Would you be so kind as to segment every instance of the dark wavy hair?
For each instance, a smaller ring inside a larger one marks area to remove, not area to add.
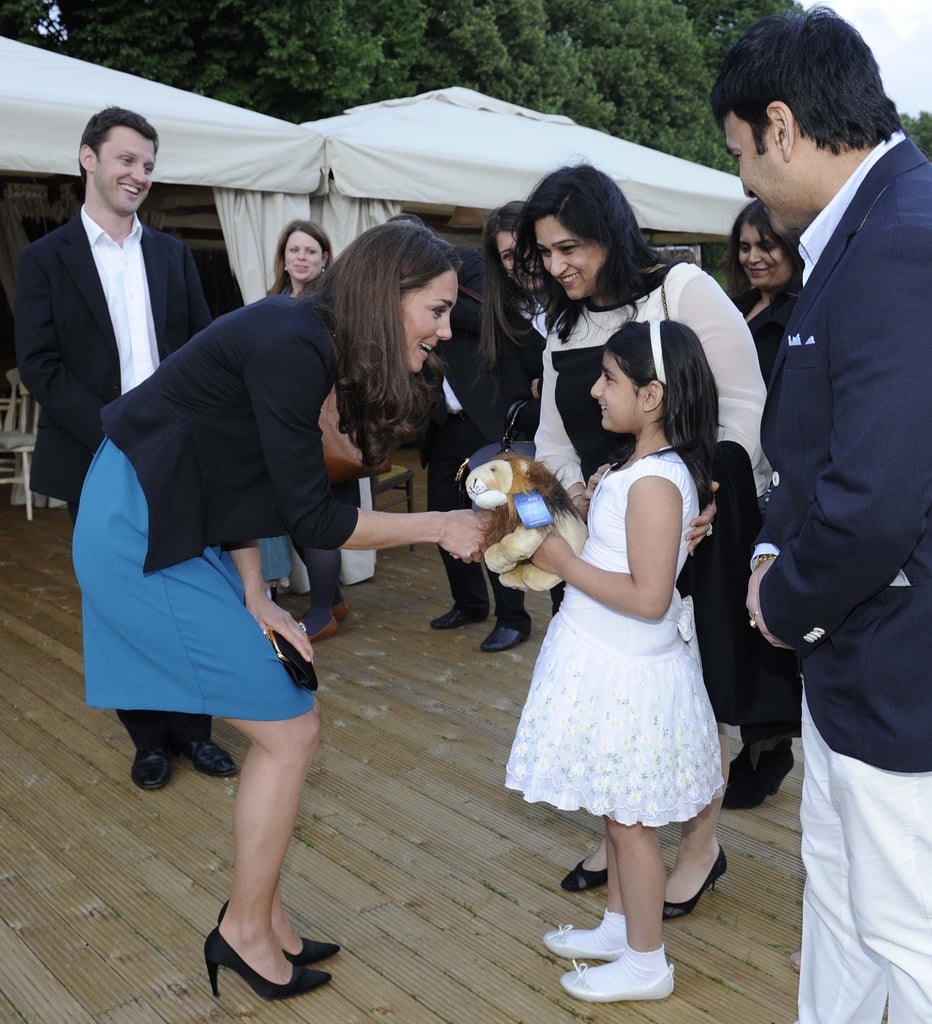
[[[599,246],[605,251],[605,261],[597,278],[597,291],[619,305],[631,305],[660,285],[672,264],[645,241],[630,206],[619,187],[607,175],[588,164],[563,167],[547,176],[536,186],[527,200],[517,233],[516,260],[523,274],[540,278],[546,290],[547,325],[550,330],[555,327],[562,342],[567,340],[584,309],[585,300],[570,300],[562,287],[545,269],[537,245],[535,225],[550,215],[582,240]]]
[[[85,127],[78,148],[88,145],[99,159],[101,146],[107,139],[112,128],[117,127],[127,127],[135,131],[153,143],[153,150],[157,155],[159,143],[158,135],[154,127],[141,115],[133,111],[116,106],[110,106],[92,115]],[[82,183],[86,184],[86,172],[79,160],[79,171]]]
[[[445,271],[457,272],[460,262],[452,246],[423,226],[401,221],[379,225],[356,237],[320,280],[320,288],[303,301],[311,302],[332,334],[337,357],[337,393],[341,430],[353,435],[367,465],[378,465],[424,426],[434,394],[428,375],[412,373],[409,366],[401,303],[407,293],[424,287]],[[438,362],[432,358],[436,379],[442,379]]]
[[[877,62],[867,44],[853,26],[825,7],[815,7],[802,14],[792,11],[758,20],[731,48],[724,59],[711,94],[712,113],[721,128],[730,112],[750,126],[758,153],[765,153],[766,109],[771,102],[782,101],[791,109],[802,135],[833,154],[874,147],[902,128],[894,103],[885,94]]]
[[[660,322],[661,346],[666,380],[663,399],[662,424],[667,441],[684,461],[697,487],[700,507],[704,507],[711,500],[712,465],[718,433],[718,390],[703,348],[694,331],[683,323],[665,320]],[[621,370],[639,389],[658,379],[651,348],[649,322],[630,322],[610,337],[604,351],[613,358]],[[635,439],[627,434],[615,457],[618,462],[625,462],[634,450]]]
[[[309,220],[295,219],[286,224],[279,236],[276,246],[274,265],[275,281],[267,294],[291,294],[292,286],[290,276],[285,268],[285,251],[289,237],[296,232],[302,232],[315,239],[321,247],[323,257],[322,268],[326,267],[332,258],[332,247],[329,237],[321,226]],[[313,286],[314,282],[309,282],[304,291]]]
[[[481,248],[484,264],[482,318],[480,335],[483,367],[487,372],[494,372],[498,364],[499,346],[504,343],[521,344],[533,327],[524,314],[530,305],[530,297],[511,275],[503,267],[497,244],[497,235],[501,232],[517,233],[524,207],[523,201],[513,201],[493,210],[489,215],[483,229]]]
[[[782,250],[790,261],[793,269],[793,275],[785,290],[789,293],[796,293],[800,290],[802,282],[803,264],[797,248],[789,243],[774,230],[768,211],[760,199],[755,199],[744,207],[734,222],[726,249],[725,258],[725,268],[728,294],[733,300],[752,290],[748,277],[739,260],[741,229],[747,224],[758,231],[762,239],[769,240]]]

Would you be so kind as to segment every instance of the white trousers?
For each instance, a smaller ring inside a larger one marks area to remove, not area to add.
[[[804,893],[802,959],[799,993],[799,1024],[879,1024],[889,999],[888,1024],[932,1024],[932,773],[912,774],[885,771],[832,751],[819,734],[803,701],[802,729],[805,769],[801,808],[802,856],[808,874]]]

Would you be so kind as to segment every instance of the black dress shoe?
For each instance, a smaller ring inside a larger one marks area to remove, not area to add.
[[[484,621],[488,617],[488,613],[481,615],[468,615],[455,606],[449,612],[437,618],[433,619],[430,623],[430,628],[441,630],[446,630],[459,628],[468,624]]]
[[[591,870],[584,867],[584,857],[564,878],[560,884],[565,891],[578,892],[607,885],[608,869],[596,870]]]
[[[328,958],[340,952],[341,948],[338,944],[302,938],[302,950],[298,953],[293,953],[283,950],[285,958],[295,966],[306,966]],[[217,920],[218,925],[222,923],[228,906],[227,900],[221,908]]]
[[[716,881],[727,871],[727,859],[723,850],[720,846],[717,857],[706,879],[696,894],[689,900],[679,903],[664,901],[662,915],[664,920],[688,915],[692,912],[703,894],[708,889],[714,890]]]
[[[219,777],[228,776],[236,772],[237,767],[228,752],[209,740],[173,744],[173,749],[191,760],[196,771],[207,775]]]
[[[508,650],[527,640],[528,636],[515,629],[499,626],[492,631],[480,645],[480,650],[487,652],[500,652]]]
[[[171,767],[168,752],[162,748],[138,749],[131,768],[131,779],[134,784],[142,789],[150,790],[162,788],[168,783],[171,777]]]
[[[730,809],[750,809],[761,805],[767,796],[775,795],[784,779],[794,765],[791,738],[780,741],[774,749],[760,754],[756,768],[751,767],[750,749],[746,744],[731,763],[728,784],[724,795],[723,806]]]

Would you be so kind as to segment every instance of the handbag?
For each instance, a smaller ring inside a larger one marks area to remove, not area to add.
[[[267,629],[263,631],[271,644],[278,658],[296,685],[314,691],[318,689],[318,679],[312,662],[306,661],[297,649],[285,637],[271,629]],[[300,627],[304,629],[303,623],[299,623]]]
[[[379,466],[368,466],[363,463],[362,455],[351,436],[341,431],[339,423],[339,413],[335,387],[329,393],[322,406],[319,419],[325,463],[331,483],[340,484],[387,472],[391,467],[391,457],[386,458]]]
[[[527,403],[527,399],[516,400],[510,407],[506,415],[503,436],[500,444],[489,444],[475,451],[460,465],[455,478],[457,483],[461,484],[472,470],[505,454],[519,455],[533,459],[536,451],[534,441],[515,441],[514,436],[516,419],[522,409]]]

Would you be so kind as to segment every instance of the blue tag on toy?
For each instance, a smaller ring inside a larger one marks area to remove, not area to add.
[[[521,493],[514,493],[513,498],[515,508],[522,523],[526,528],[531,529],[547,526],[553,524],[553,519],[540,493],[536,489]]]

